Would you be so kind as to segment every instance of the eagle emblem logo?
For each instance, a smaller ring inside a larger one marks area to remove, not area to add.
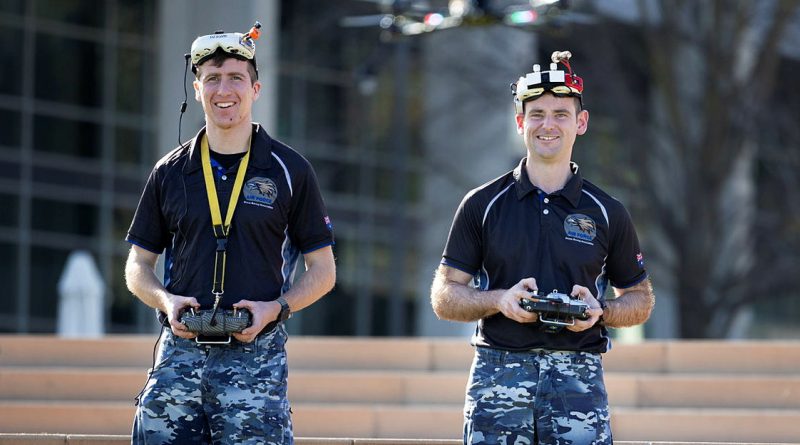
[[[564,220],[564,228],[567,235],[570,238],[588,242],[592,241],[596,237],[597,225],[593,219],[583,214],[571,214]]]
[[[248,201],[256,202],[268,205],[272,205],[278,197],[278,190],[277,186],[273,180],[269,178],[255,177],[247,181],[244,186],[244,198]]]

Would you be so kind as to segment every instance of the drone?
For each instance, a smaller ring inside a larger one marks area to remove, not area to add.
[[[546,19],[549,20],[562,14],[568,7],[567,0],[449,0],[445,2],[432,0],[361,0],[377,4],[382,13],[378,14],[344,17],[339,24],[344,27],[378,27],[393,34],[408,35],[416,35],[463,26],[503,25],[521,28],[537,26]]]

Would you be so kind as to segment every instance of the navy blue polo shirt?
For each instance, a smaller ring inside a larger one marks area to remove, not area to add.
[[[474,276],[476,287],[483,290],[508,289],[527,277],[534,277],[541,292],[557,291],[569,294],[575,284],[587,287],[596,297],[602,298],[609,282],[616,288],[628,288],[644,280],[646,276],[637,236],[629,214],[621,203],[581,177],[576,164],[571,165],[573,175],[562,190],[547,195],[528,180],[524,158],[514,170],[469,192],[457,210],[443,255],[442,263]],[[479,321],[473,340],[474,345],[517,351],[536,348],[600,352],[606,352],[610,346],[606,327],[597,325],[578,334],[564,329],[555,334],[542,332],[540,323],[518,323],[499,313]]]
[[[301,255],[333,244],[332,226],[327,215],[314,170],[308,161],[291,148],[272,138],[258,124],[254,124],[251,145],[251,153],[243,187],[232,221],[227,245],[226,272],[221,307],[228,308],[239,300],[272,301],[291,288],[296,263]],[[214,258],[216,245],[204,181],[199,142],[206,129],[202,129],[190,143],[169,153],[156,164],[148,179],[126,238],[128,242],[160,255],[165,250],[165,287],[173,294],[195,297],[204,308],[212,306],[214,299],[212,293]],[[239,164],[238,162],[224,174],[214,175],[221,212],[224,220]]]

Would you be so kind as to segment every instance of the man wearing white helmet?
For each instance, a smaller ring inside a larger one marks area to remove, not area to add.
[[[539,65],[512,85],[518,130],[528,153],[514,170],[469,192],[458,208],[431,291],[432,308],[440,319],[478,323],[471,343],[477,348],[466,390],[464,444],[612,444],[612,437],[600,354],[611,348],[607,327],[633,326],[647,321],[655,301],[631,218],[622,204],[582,177],[577,165],[570,160],[576,138],[587,131],[589,116],[582,103],[583,81],[570,70],[570,52],[554,52],[549,70],[543,71]],[[617,298],[606,300],[604,294],[610,283]]]
[[[163,327],[153,368],[139,397],[132,435],[132,444],[291,444],[293,440],[287,389],[286,331],[284,323],[291,315],[317,301],[335,285],[332,226],[327,215],[313,168],[298,152],[270,137],[260,125],[252,122],[252,106],[262,92],[255,60],[255,43],[261,25],[257,23],[248,33],[218,33],[196,38],[187,57],[197,78],[194,83],[195,99],[203,105],[206,125],[193,139],[170,152],[156,164],[146,184],[126,240],[132,244],[125,271],[128,289],[146,304],[156,309]],[[164,284],[155,277],[155,263],[164,251]],[[302,256],[307,271],[293,284],[295,265]]]

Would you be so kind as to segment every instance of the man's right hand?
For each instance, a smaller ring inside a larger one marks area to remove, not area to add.
[[[534,312],[529,312],[523,309],[520,305],[520,299],[530,297],[530,293],[538,289],[535,278],[526,278],[521,280],[511,288],[507,290],[501,295],[497,306],[500,312],[508,318],[521,323],[530,323],[538,321],[538,314]]]
[[[162,301],[162,310],[167,314],[170,326],[173,334],[179,337],[189,339],[196,337],[197,334],[189,331],[185,325],[179,321],[181,313],[191,307],[200,310],[200,305],[194,297],[187,297],[171,294],[167,294]]]

